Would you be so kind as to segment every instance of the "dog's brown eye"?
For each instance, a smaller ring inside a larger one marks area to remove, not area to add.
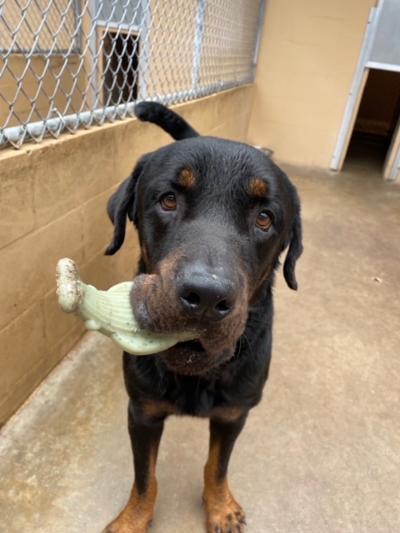
[[[174,193],[167,193],[161,197],[160,202],[162,208],[167,211],[171,211],[175,210],[177,206],[177,202],[176,197]]]
[[[268,230],[272,224],[272,220],[269,214],[266,210],[263,210],[258,213],[256,220],[256,226],[264,231]]]

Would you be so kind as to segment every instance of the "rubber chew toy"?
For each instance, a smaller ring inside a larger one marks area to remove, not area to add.
[[[58,301],[62,310],[67,313],[76,313],[84,320],[87,329],[98,331],[108,336],[126,352],[136,355],[148,355],[157,353],[167,349],[180,342],[191,340],[196,336],[192,333],[161,334],[146,332],[140,329],[134,317],[129,297],[134,282],[125,282],[117,284],[106,291],[99,290],[92,286],[84,283],[80,279],[76,265],[71,259],[65,258],[58,261],[56,272]]]

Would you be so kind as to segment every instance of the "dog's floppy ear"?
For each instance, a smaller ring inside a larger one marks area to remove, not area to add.
[[[127,217],[136,224],[136,189],[138,179],[142,172],[144,167],[145,160],[143,157],[137,164],[130,177],[123,181],[114,194],[110,198],[108,202],[107,209],[108,214],[114,226],[114,234],[111,242],[105,251],[105,255],[113,255],[118,251],[124,242],[126,226],[126,219]]]
[[[288,286],[293,290],[297,290],[298,286],[295,274],[295,270],[296,262],[303,252],[302,235],[302,226],[300,212],[300,205],[297,199],[296,201],[296,210],[289,238],[289,248],[284,263],[283,269],[284,277]]]

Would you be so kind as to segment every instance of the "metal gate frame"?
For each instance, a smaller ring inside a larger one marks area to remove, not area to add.
[[[138,88],[137,101],[153,98],[167,105],[203,97],[210,94],[252,82],[254,78],[265,9],[266,0],[253,0],[254,8],[254,39],[251,52],[248,57],[245,71],[240,71],[239,78],[234,71],[230,77],[217,77],[208,81],[200,79],[204,45],[203,38],[206,31],[205,16],[206,10],[213,2],[209,0],[193,0],[195,6],[195,33],[191,49],[192,69],[187,84],[184,88],[171,86],[164,92],[155,94],[151,89],[151,66],[147,60],[149,47],[148,41],[152,4],[151,0],[139,0],[143,7],[144,16],[138,32],[140,40],[140,60],[138,66]],[[22,121],[18,124],[0,128],[0,147],[13,145],[17,150],[26,141],[41,142],[44,137],[49,134],[56,138],[65,130],[73,133],[79,128],[102,124],[134,115],[133,111],[136,101],[131,101],[115,105],[102,105],[102,101],[99,97],[100,91],[98,72],[94,69],[88,73],[87,90],[93,97],[89,109],[87,107],[72,113],[69,108],[65,114],[55,109],[43,119],[32,121]],[[98,42],[97,30],[91,31],[86,43],[87,49],[91,51],[91,57],[96,57]],[[97,13],[96,0],[85,0],[86,13]],[[108,27],[113,27],[109,20],[105,21],[100,17],[95,19],[97,28],[106,22]],[[81,0],[69,0],[78,14]],[[81,21],[78,30],[82,33]],[[35,106],[36,96],[31,105]],[[118,29],[122,27],[120,22]]]

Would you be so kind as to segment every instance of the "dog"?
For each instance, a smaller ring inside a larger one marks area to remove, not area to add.
[[[182,117],[159,103],[142,101],[134,108],[137,119],[157,124],[177,141],[145,155],[139,160],[130,177],[123,182],[109,200],[108,213],[114,227],[114,234],[105,254],[114,255],[123,244],[127,218],[137,227],[141,251],[137,279],[142,279],[132,294],[133,311],[141,327],[153,332],[196,331],[196,340],[180,343],[162,353],[146,357],[123,356],[124,379],[129,397],[128,427],[132,445],[135,479],[128,503],[119,516],[104,529],[108,533],[145,533],[152,519],[157,491],[155,471],[158,447],[168,415],[189,415],[209,418],[210,439],[208,460],[205,465],[203,501],[206,513],[206,528],[209,533],[241,533],[245,527],[245,513],[230,491],[227,479],[228,464],[236,439],[243,428],[250,409],[259,404],[268,374],[271,355],[273,308],[272,288],[281,253],[287,248],[283,269],[284,278],[291,289],[297,290],[295,265],[303,250],[300,202],[296,189],[284,172],[260,150],[245,144],[212,137],[200,136]]]

